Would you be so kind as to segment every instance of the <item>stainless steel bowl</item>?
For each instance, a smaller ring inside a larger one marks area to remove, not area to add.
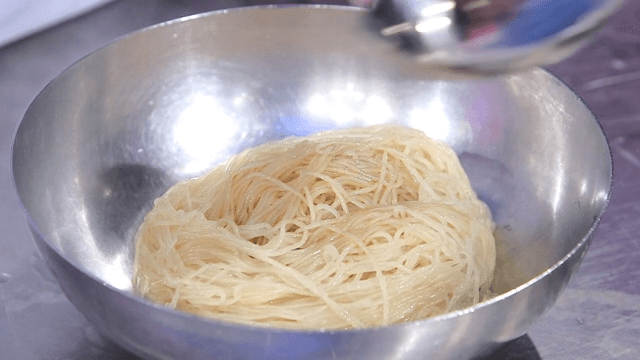
[[[15,183],[37,245],[70,300],[105,335],[133,353],[155,359],[328,359],[463,359],[486,354],[504,342],[524,334],[529,326],[553,304],[584,256],[609,197],[613,169],[607,142],[592,113],[570,89],[542,69],[492,79],[444,79],[401,55],[360,26],[366,12],[336,7],[285,7],[244,9],[212,13],[174,21],[134,33],[84,58],[51,82],[31,104],[16,134],[12,162]],[[397,123],[417,128],[450,144],[459,154],[479,195],[491,206],[497,225],[499,262],[493,289],[501,295],[469,309],[423,321],[363,330],[327,331],[293,331],[249,327],[201,318],[155,305],[133,294],[131,287],[133,237],[152,201],[177,181],[197,175],[245,148],[291,135],[380,123]]]

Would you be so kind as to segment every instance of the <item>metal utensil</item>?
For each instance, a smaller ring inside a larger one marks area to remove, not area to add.
[[[378,0],[367,3],[375,20],[371,25],[386,38],[397,40],[399,47],[425,65],[478,74],[486,73],[490,74],[508,72],[557,62],[569,56],[582,46],[592,34],[601,28],[609,16],[621,7],[623,0]]]

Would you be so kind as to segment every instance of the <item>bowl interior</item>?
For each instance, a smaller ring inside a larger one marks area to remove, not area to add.
[[[572,251],[595,225],[608,200],[611,181],[611,161],[605,137],[590,111],[570,89],[541,69],[490,79],[445,78],[404,57],[361,27],[361,12],[335,8],[306,7],[230,11],[223,16],[209,15],[180,20],[135,33],[88,56],[55,79],[33,102],[18,130],[14,146],[13,168],[16,187],[33,225],[63,257],[97,279],[121,290],[131,291],[134,234],[154,199],[179,180],[199,175],[247,147],[293,135],[303,135],[322,130],[396,122],[417,129],[450,144],[457,151],[479,196],[489,204],[497,224],[498,260],[494,290],[505,293],[544,272]]]

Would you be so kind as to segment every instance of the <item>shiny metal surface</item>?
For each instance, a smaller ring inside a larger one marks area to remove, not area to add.
[[[55,79],[31,104],[15,137],[12,163],[15,184],[39,249],[68,297],[98,330],[128,350],[149,358],[330,358],[459,359],[487,353],[505,341],[518,337],[553,304],[584,256],[608,198],[611,181],[611,161],[605,137],[589,110],[564,84],[541,69],[487,80],[436,79],[420,65],[395,53],[363,29],[355,31],[366,13],[342,8],[297,7],[238,10],[188,18],[135,33],[88,56]],[[154,198],[180,179],[197,175],[244,148],[289,135],[300,135],[323,129],[364,125],[392,121],[421,129],[451,144],[458,152],[479,195],[491,206],[498,226],[499,260],[495,289],[503,295],[466,311],[414,323],[359,331],[303,332],[259,329],[206,320],[162,308],[132,295],[130,287],[133,235]]]
[[[609,16],[620,8],[623,0],[412,0],[376,0],[367,3],[375,20],[370,25],[383,36],[394,41],[406,52],[412,54],[415,59],[427,65],[478,73],[503,73],[557,62],[571,55],[589,39],[593,33],[601,28]],[[354,4],[363,2],[354,0]]]

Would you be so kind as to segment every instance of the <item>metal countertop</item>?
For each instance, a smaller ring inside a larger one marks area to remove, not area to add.
[[[571,359],[640,359],[640,188],[640,1],[628,0],[625,6],[594,39],[591,44],[570,58],[548,68],[577,92],[597,116],[610,142],[614,163],[614,184],[612,198],[584,262],[554,307],[533,326],[528,334],[512,342],[489,359],[496,360]],[[174,18],[222,8],[275,3],[267,0],[121,0],[108,4],[80,17],[0,48],[0,359],[50,360],[83,359],[105,360],[137,359],[100,336],[64,296],[52,275],[38,255],[11,183],[10,166],[10,151],[13,134],[29,104],[46,84],[70,65],[94,50],[132,31]],[[341,0],[309,1],[276,1],[282,3],[344,4]]]

